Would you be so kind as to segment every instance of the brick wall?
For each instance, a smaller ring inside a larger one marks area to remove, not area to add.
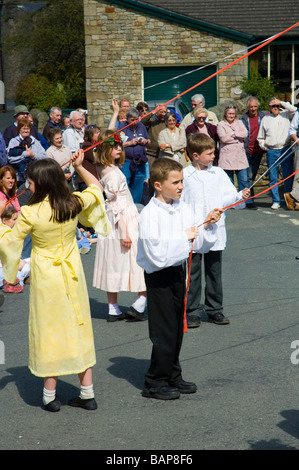
[[[111,116],[110,104],[113,97],[128,97],[133,106],[143,99],[143,66],[192,65],[198,66],[208,64],[245,48],[244,44],[234,42],[228,39],[189,28],[174,22],[162,20],[156,17],[121,8],[108,1],[84,0],[86,51],[86,78],[87,102],[89,114],[89,122],[95,122],[101,126],[106,125]],[[218,101],[230,98],[230,89],[236,85],[236,81],[247,75],[247,59],[218,75]],[[218,64],[219,69],[238,57],[237,55]]]

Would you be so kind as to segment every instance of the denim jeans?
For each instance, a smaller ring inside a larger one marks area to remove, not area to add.
[[[128,186],[135,204],[140,204],[142,198],[143,192],[144,182],[146,178],[146,165],[142,164],[138,165],[137,170],[133,173],[131,173],[130,168],[130,161],[125,161],[122,168],[122,171],[126,177]]]
[[[238,190],[241,191],[244,189],[249,187],[248,184],[248,178],[247,167],[246,169],[236,170],[225,170],[225,171],[229,177],[232,183],[234,184],[234,172],[236,173],[238,184]]]
[[[270,187],[277,183],[278,179],[279,165],[281,165],[282,173],[284,178],[290,175],[293,171],[293,154],[288,155],[288,153],[285,154],[282,160],[275,165],[275,163],[280,156],[285,153],[288,148],[289,147],[285,147],[281,149],[269,149],[267,152],[267,162],[268,168],[272,167],[269,172],[269,183]],[[280,198],[278,185],[271,189],[273,203],[280,203]],[[284,192],[291,192],[292,188],[293,181],[293,177],[284,182]]]
[[[251,187],[253,184],[259,168],[262,157],[262,154],[252,154],[246,153],[247,157],[249,166],[247,170],[248,172],[248,187]],[[255,195],[254,194],[254,190],[255,189],[251,188],[251,196]]]

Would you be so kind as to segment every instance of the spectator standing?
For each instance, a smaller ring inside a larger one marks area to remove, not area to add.
[[[259,168],[262,157],[265,151],[260,147],[257,139],[258,133],[262,118],[266,115],[266,111],[260,111],[259,108],[260,104],[258,99],[252,96],[247,99],[247,112],[243,114],[240,118],[247,130],[248,135],[244,142],[245,149],[249,165],[248,170],[248,185],[250,188],[253,184]],[[257,208],[252,198],[247,204],[247,208],[255,209]],[[255,189],[251,188],[251,196],[254,196],[254,190]]]
[[[277,97],[272,97],[268,102],[270,114],[264,116],[261,122],[257,138],[260,146],[263,150],[267,152],[267,163],[269,170],[269,181],[270,187],[278,182],[279,163],[283,174],[283,178],[287,178],[293,171],[293,157],[291,151],[288,151],[288,146],[291,140],[289,135],[290,123],[297,109],[296,107],[287,102],[280,101]],[[280,208],[280,198],[278,186],[271,189],[272,197],[272,204],[271,209],[276,210]],[[286,193],[292,191],[293,178],[288,178],[284,184],[284,189]],[[283,159],[277,164],[277,162],[284,153]]]
[[[196,94],[191,97],[191,104],[192,110],[185,116],[180,125],[181,129],[186,129],[194,120],[194,113],[195,109],[200,108],[205,108],[205,99],[203,95],[201,94]],[[212,124],[217,125],[218,121],[216,114],[211,111],[208,110],[208,115],[206,121]]]
[[[69,127],[70,123],[70,118],[68,114],[64,115],[63,115],[61,120],[62,130],[63,131]]]
[[[148,160],[146,154],[146,150],[150,142],[150,138],[145,126],[139,120],[139,114],[136,108],[130,108],[127,112],[127,121],[120,125],[119,129],[123,129],[119,134],[122,140],[125,151],[125,161],[123,165],[122,170],[126,177],[128,186],[131,192],[135,204],[139,204],[141,202],[143,191],[143,186],[147,176],[147,168],[146,164]]]
[[[142,122],[146,127],[149,137],[150,141],[147,145],[147,150],[146,154],[148,159],[149,165],[149,169],[151,166],[154,162],[158,158],[160,150],[158,142],[158,137],[160,132],[166,128],[165,120],[165,116],[167,112],[167,106],[162,106],[158,108],[154,115],[149,115],[143,118]]]
[[[219,139],[217,132],[217,126],[207,121],[208,115],[208,110],[201,107],[197,107],[194,111],[194,120],[185,130],[187,138],[190,133],[197,133],[206,134],[214,140],[215,144],[215,154],[214,165],[218,165],[219,155],[219,150],[217,146]]]
[[[295,146],[296,152],[295,150],[294,171],[297,171],[299,168],[299,139],[298,141],[299,135],[299,111],[297,110],[293,117],[290,125],[289,134],[293,142],[295,143],[293,149]],[[297,173],[294,177],[292,188],[291,192],[284,193],[284,198],[286,203],[289,210],[299,210],[299,174]]]
[[[42,135],[46,139],[49,144],[50,142],[49,133],[50,129],[55,128],[62,129],[62,125],[61,121],[62,117],[62,110],[58,107],[55,106],[50,109],[49,115],[49,119],[44,127]]]
[[[90,148],[94,144],[99,140],[100,128],[96,125],[87,125],[85,129],[84,140],[82,144],[82,149],[84,152],[84,159],[82,164],[84,168],[90,172],[90,173],[96,177],[98,177],[97,169],[95,162],[95,155],[96,147]],[[86,185],[83,180],[79,175],[78,178],[78,189],[81,191],[85,189]]]
[[[72,111],[70,114],[70,124],[68,128],[63,132],[63,143],[70,148],[72,153],[73,153],[80,149],[80,144],[82,144],[84,140],[84,134],[85,130],[84,125],[84,119],[81,113],[77,111]]]
[[[5,141],[1,132],[0,133],[0,167],[7,165],[7,161],[6,146]]]
[[[158,136],[158,143],[160,150],[159,157],[166,157],[173,158],[177,161],[181,163],[184,168],[188,163],[186,156],[186,135],[184,131],[177,127],[177,114],[171,111],[165,115],[165,120],[166,128],[161,131]]]
[[[0,168],[0,200],[4,200],[7,202],[11,199],[9,206],[13,206],[17,210],[18,214],[21,212],[20,203],[19,205],[18,197],[14,198],[17,192],[17,179],[15,169],[11,166],[6,165]]]
[[[31,160],[39,160],[45,158],[45,150],[37,139],[31,134],[32,126],[27,116],[18,120],[17,131],[18,135],[10,140],[7,150],[8,160],[9,164],[14,167],[17,175],[17,184],[19,186],[25,182],[25,172],[28,165]]]
[[[247,175],[248,162],[244,146],[244,141],[248,133],[242,121],[236,119],[236,107],[233,105],[227,105],[224,111],[224,119],[217,124],[217,132],[220,141],[219,158],[218,166],[225,170],[234,185],[234,174],[236,174],[238,183],[239,191],[241,191],[248,187],[248,173]]]
[[[70,148],[63,144],[62,130],[54,127],[49,130],[48,136],[50,144],[51,143],[50,147],[46,151],[46,157],[51,158],[57,161],[61,167],[65,175],[65,177],[68,183],[71,183],[73,174],[74,174],[74,169],[72,165],[71,159],[72,155]]]
[[[6,146],[7,148],[11,139],[18,136],[18,131],[17,129],[18,121],[23,118],[29,116],[29,111],[26,106],[22,105],[15,106],[14,113],[15,122],[12,124],[6,128],[3,134],[3,137],[5,141]],[[37,140],[41,139],[39,137],[38,131],[34,125],[33,125],[31,129],[31,135],[37,139]]]

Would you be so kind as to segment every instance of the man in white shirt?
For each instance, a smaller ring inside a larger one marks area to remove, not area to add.
[[[63,134],[63,144],[67,146],[71,149],[72,153],[80,149],[80,145],[84,140],[84,119],[81,113],[77,111],[72,111],[70,114],[70,127],[65,130]]]
[[[297,108],[289,103],[281,101],[277,98],[273,97],[268,102],[270,114],[264,116],[261,122],[257,139],[261,148],[267,152],[267,163],[269,170],[269,183],[271,187],[278,182],[278,175],[279,163],[281,166],[284,180],[293,172],[293,163],[292,150],[288,151],[290,139],[289,134],[290,122],[296,112]],[[271,209],[276,210],[280,208],[280,198],[278,185],[271,189],[272,197],[272,204]],[[290,192],[292,188],[293,179],[290,178],[285,181],[284,186],[285,192]],[[275,164],[283,154],[284,156],[278,164]]]

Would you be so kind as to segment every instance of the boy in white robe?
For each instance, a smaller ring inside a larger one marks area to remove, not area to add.
[[[167,400],[179,398],[180,394],[194,393],[197,389],[196,384],[183,381],[179,358],[183,335],[184,306],[185,288],[185,272],[184,263],[188,256],[191,249],[191,240],[197,248],[207,252],[216,241],[214,224],[218,221],[222,212],[216,209],[209,213],[206,224],[204,218],[197,220],[191,207],[180,201],[183,188],[183,167],[179,162],[168,158],[160,158],[152,165],[150,180],[156,194],[145,207],[140,214],[137,262],[144,270],[147,289],[148,317],[150,338],[153,344],[150,368],[145,377],[145,385],[142,393],[144,397]]]

